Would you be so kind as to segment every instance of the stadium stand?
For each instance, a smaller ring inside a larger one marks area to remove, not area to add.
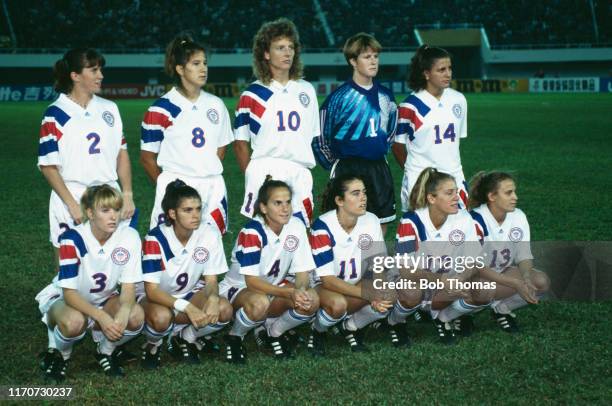
[[[492,46],[530,46],[607,43],[612,37],[612,24],[606,24],[612,14],[612,3],[592,0],[598,29],[594,29],[593,18],[589,1],[578,0],[438,0],[434,2],[423,0],[409,0],[391,3],[386,0],[333,0],[278,2],[239,0],[212,0],[193,2],[189,1],[168,3],[161,0],[107,0],[101,10],[99,2],[41,0],[34,6],[26,6],[16,1],[8,2],[8,12],[16,28],[17,48],[58,49],[86,45],[114,51],[143,51],[158,52],[180,30],[190,30],[213,48],[231,50],[251,47],[252,36],[262,22],[282,16],[292,19],[299,28],[304,48],[330,48],[330,31],[335,42],[331,47],[338,48],[357,29],[372,33],[387,47],[414,47],[418,45],[413,32],[415,25],[435,25],[446,26],[459,23],[482,25],[486,30]],[[330,29],[326,34],[323,25]]]

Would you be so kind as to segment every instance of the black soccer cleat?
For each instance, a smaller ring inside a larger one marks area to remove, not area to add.
[[[118,363],[122,366],[130,362],[133,362],[139,359],[138,358],[137,355],[127,350],[126,344],[118,347],[114,350],[113,355]]]
[[[325,348],[326,334],[325,332],[320,332],[313,328],[312,328],[311,332],[308,338],[307,345],[307,349],[313,356],[318,357],[324,357],[326,354]]]
[[[246,351],[243,345],[242,338],[238,336],[228,335],[224,335],[225,353],[225,360],[230,363],[237,364],[246,364]]]
[[[278,337],[273,337],[269,336],[265,328],[259,328],[255,333],[255,337],[256,341],[259,346],[270,350],[276,359],[283,359],[292,358],[293,355],[290,343],[286,333]]]
[[[153,370],[159,368],[161,363],[161,346],[155,346],[149,343],[145,343],[142,349],[141,364],[142,367],[147,370]]]
[[[451,345],[456,344],[456,340],[453,325],[449,322],[443,322],[438,319],[432,319],[435,326],[441,343],[447,345]]]
[[[123,369],[118,363],[114,355],[114,353],[110,355],[103,354],[99,353],[95,353],[95,357],[105,374],[110,377],[122,377],[125,375]]]
[[[68,361],[64,360],[62,354],[56,349],[49,348],[47,352],[41,354],[42,360],[41,358],[40,367],[44,373],[45,382],[52,382],[58,384],[64,381],[66,376],[66,370]]]
[[[387,318],[381,321],[379,328],[384,331],[386,331],[390,339],[393,346],[397,348],[407,348],[411,346],[411,340],[408,332],[406,323],[399,323],[395,325],[390,325]]]
[[[413,317],[416,322],[427,322],[432,320],[431,313],[427,311],[420,309],[415,312],[414,311]]]
[[[221,350],[220,346],[209,336],[201,337],[197,339],[195,343],[200,355],[205,354],[220,354]]]
[[[289,329],[285,334],[292,348],[294,349],[300,345],[301,345],[305,344],[305,340],[303,336],[294,329]]]
[[[200,360],[198,354],[198,349],[196,344],[188,342],[182,338],[178,336],[173,336],[170,341],[170,346],[169,351],[174,358],[182,362],[189,364],[199,364]]]
[[[454,320],[453,321],[453,326],[455,335],[463,337],[467,337],[471,336],[474,330],[474,319],[473,315],[468,314],[460,317]]]
[[[512,313],[506,314],[497,313],[492,308],[492,316],[498,324],[502,330],[508,333],[512,334],[519,333],[519,329],[516,320],[516,315]]]
[[[368,347],[364,343],[364,329],[360,329],[353,331],[346,330],[343,322],[338,324],[339,334],[347,341],[352,352],[369,352]]]

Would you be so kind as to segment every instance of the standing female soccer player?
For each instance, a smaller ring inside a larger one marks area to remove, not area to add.
[[[398,113],[396,102],[392,91],[375,80],[379,66],[379,57],[382,47],[374,37],[365,33],[359,33],[346,40],[343,50],[346,61],[353,70],[352,78],[339,87],[327,97],[321,108],[321,136],[316,138],[313,143],[315,154],[320,164],[327,169],[331,169],[330,177],[346,174],[359,175],[365,182],[370,192],[367,210],[379,216],[384,235],[388,224],[396,219],[394,184],[386,156],[395,136]]]
[[[118,188],[117,179],[121,182],[124,200],[122,218],[130,218],[135,210],[132,195],[132,185],[131,168],[120,115],[116,104],[95,95],[100,91],[103,77],[102,70],[105,64],[105,58],[93,49],[78,48],[68,51],[54,65],[55,89],[60,95],[45,111],[41,126],[38,156],[38,166],[52,189],[49,207],[50,240],[54,247],[59,248],[59,237],[61,233],[81,223],[83,219],[79,203],[81,197],[88,186],[100,184],[108,184]]]
[[[471,330],[471,320],[468,315],[489,304],[495,291],[492,285],[483,283],[483,279],[492,281],[491,274],[496,274],[484,265],[484,255],[475,222],[466,210],[459,210],[458,189],[453,176],[439,171],[433,168],[426,168],[419,176],[410,196],[410,206],[415,210],[404,213],[397,231],[397,251],[401,254],[411,254],[417,264],[413,278],[417,280],[417,287],[400,293],[400,297],[388,318],[388,326],[392,337],[397,336],[403,342],[407,336],[406,328],[397,325],[405,322],[407,316],[414,313],[419,307],[431,311],[431,315],[442,343],[451,344],[455,342],[455,329],[463,335],[468,335]],[[508,278],[495,278],[496,283],[516,287],[529,302],[535,300],[532,289],[525,284],[519,286]],[[420,289],[420,279],[443,282],[444,289]],[[480,285],[464,288],[457,285],[477,281]]]
[[[228,362],[244,363],[246,354],[242,344],[243,337],[251,330],[265,322],[265,327],[258,331],[257,338],[259,343],[266,343],[277,358],[292,357],[292,349],[286,331],[311,320],[318,308],[318,297],[315,291],[309,287],[310,273],[315,267],[304,224],[291,215],[291,205],[292,193],[290,188],[284,181],[266,180],[260,188],[257,196],[255,216],[241,231],[232,253],[232,264],[226,278],[221,282],[220,291],[232,304],[236,311],[234,324],[226,339],[226,358]]]
[[[360,266],[370,250],[381,249],[384,239],[379,219],[375,214],[366,211],[367,201],[366,189],[362,178],[353,175],[345,174],[336,177],[330,181],[323,195],[321,211],[325,212],[313,224],[311,232],[311,247],[316,266],[316,275],[320,283],[316,289],[319,296],[320,305],[307,346],[313,354],[321,356],[325,354],[325,333],[332,326],[341,322],[340,331],[347,340],[352,351],[365,351],[366,347],[363,343],[363,329],[372,322],[385,317],[393,302],[378,300],[367,301],[363,297],[361,280],[363,271]],[[343,322],[347,314],[351,315]],[[381,244],[377,248],[374,244]]]
[[[534,291],[539,298],[549,289],[550,281],[547,275],[543,272],[536,270],[533,265],[533,258],[530,247],[530,227],[524,212],[517,208],[516,184],[512,176],[507,173],[494,171],[489,173],[481,172],[475,175],[471,182],[470,201],[471,215],[477,222],[485,242],[484,247],[489,261],[488,266],[497,273],[512,279],[518,284],[524,283]],[[495,300],[491,305],[493,316],[503,331],[511,333],[519,332],[513,311],[528,304],[512,286],[498,285],[495,294]]]
[[[146,322],[144,331],[147,341],[143,348],[142,364],[147,369],[154,369],[159,366],[161,353],[160,348],[164,337],[172,332],[174,325],[184,325],[179,334],[171,339],[173,353],[179,358],[190,363],[199,363],[198,351],[207,343],[198,338],[220,331],[232,318],[232,308],[227,299],[219,297],[217,275],[227,272],[227,266],[220,233],[215,226],[207,223],[201,224],[202,201],[196,190],[177,179],[167,185],[162,205],[166,222],[151,230],[146,236],[143,251],[143,278],[147,297],[141,303],[145,311]]]
[[[263,24],[255,36],[253,45],[254,73],[258,80],[249,86],[241,95],[236,111],[234,148],[241,170],[245,171],[245,193],[241,213],[249,218],[253,216],[256,207],[255,200],[259,189],[268,175],[277,180],[285,181],[293,189],[293,212],[309,226],[312,215],[312,193],[313,183],[310,169],[316,165],[311,145],[312,139],[319,135],[319,119],[318,104],[315,91],[312,85],[302,79],[302,64],[300,60],[300,44],[297,29],[291,21],[282,18],[275,21]],[[249,158],[249,141],[252,149],[252,154]]]
[[[151,217],[150,229],[164,222],[161,204],[168,183],[177,178],[183,179],[187,184],[195,188],[201,196],[203,205],[203,218],[217,225],[221,233],[225,233],[227,226],[227,207],[226,188],[222,175],[223,169],[222,162],[227,144],[231,143],[233,138],[229,114],[221,99],[200,89],[206,82],[208,73],[207,58],[204,48],[188,36],[182,35],[173,40],[167,47],[165,62],[166,73],[177,83],[169,92],[154,102],[145,115],[141,131],[141,155],[140,160],[148,176],[156,185],[156,195]]]
[[[404,167],[404,175],[401,191],[402,211],[409,210],[409,198],[419,175],[425,168],[432,167],[453,176],[459,188],[460,203],[463,208],[467,208],[467,189],[461,163],[459,145],[461,139],[467,137],[467,105],[465,96],[449,87],[452,79],[451,55],[443,49],[424,45],[417,50],[411,61],[409,83],[413,92],[400,104],[398,127],[393,152],[400,166]]]
[[[107,376],[123,376],[123,371],[114,350],[141,332],[144,320],[143,310],[135,301],[135,284],[142,281],[141,260],[141,240],[136,230],[127,226],[119,225],[123,199],[117,190],[107,185],[88,187],[80,200],[85,222],[63,233],[60,239],[60,260],[59,273],[55,280],[36,296],[44,322],[48,328],[49,348],[41,364],[47,379],[59,382],[64,380],[67,363],[71,355],[73,345],[84,337],[87,328],[93,327],[92,335],[97,344],[96,359]],[[121,294],[117,292],[121,283]]]

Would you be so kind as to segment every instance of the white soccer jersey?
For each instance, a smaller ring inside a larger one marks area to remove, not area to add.
[[[59,252],[60,264],[57,284],[60,288],[76,289],[80,295],[92,305],[100,305],[116,292],[119,283],[137,283],[142,281],[141,258],[141,241],[137,231],[131,227],[121,225],[102,246],[92,233],[89,222],[79,225],[63,233],[60,239],[60,247]]]
[[[335,276],[351,284],[357,284],[362,278],[361,265],[370,248],[374,249],[374,242],[384,246],[384,240],[378,216],[368,212],[358,218],[357,223],[350,233],[346,232],[339,223],[336,210],[332,210],[322,215],[313,223],[310,240],[313,256],[316,266],[316,276],[320,278],[324,276]]]
[[[220,233],[217,228],[209,224],[203,223],[199,228],[195,230],[185,246],[177,239],[172,226],[161,225],[151,230],[145,238],[143,249],[143,281],[159,284],[161,289],[177,298],[183,298],[193,290],[202,276],[224,274],[228,269]]]
[[[195,103],[189,101],[174,88],[150,106],[141,125],[141,150],[152,152],[158,154],[157,163],[161,170],[196,177],[204,177],[214,175],[220,175],[223,171],[223,166],[217,155],[217,149],[231,143],[233,139],[231,123],[228,111],[221,99],[204,91],[200,91],[200,95]]]
[[[446,269],[439,267],[444,262],[444,258],[450,258],[458,264],[458,258],[470,258],[472,265],[482,260],[484,255],[478,234],[475,222],[467,211],[461,209],[457,214],[449,215],[442,226],[438,229],[433,225],[429,216],[428,208],[424,208],[414,211],[409,211],[404,213],[401,219],[396,236],[396,245],[397,253],[404,254],[410,254],[418,264],[417,268],[429,270],[435,272],[447,272],[452,270],[459,273],[464,269]]]
[[[38,166],[56,165],[65,183],[74,182],[86,186],[111,183],[117,180],[117,159],[120,149],[127,149],[121,118],[116,104],[110,101],[94,95],[85,110],[62,93],[46,110],[41,124],[38,157]]]
[[[523,211],[517,208],[514,211],[507,213],[505,219],[501,225],[497,221],[493,216],[485,203],[469,212],[477,223],[478,231],[484,240],[484,248],[486,255],[486,259],[485,264],[497,272],[501,272],[507,267],[513,265],[518,265],[522,260],[533,259],[530,247],[530,228],[526,216]]]
[[[287,276],[302,272],[313,271],[315,267],[305,227],[301,220],[291,216],[289,223],[284,226],[279,236],[277,235],[265,225],[264,220],[257,215],[253,220],[249,221],[241,231],[233,250],[232,254],[230,270],[224,281],[233,286],[240,286],[245,284],[244,275],[258,276],[271,284],[278,286]]]
[[[314,88],[310,83],[303,80],[290,81],[284,86],[273,80],[267,87],[258,80],[250,85],[242,94],[238,103],[235,122],[235,134],[236,140],[251,141],[252,159],[267,157],[285,159],[295,162],[307,168],[315,167],[315,160],[311,145],[312,139],[320,135],[320,130],[318,102]]]
[[[411,174],[418,174],[427,167],[434,167],[441,171],[455,176],[460,173],[463,178],[459,147],[461,138],[467,137],[467,103],[463,94],[447,87],[439,100],[425,90],[409,95],[400,105],[398,128],[395,141],[406,145],[407,157],[405,164],[405,172]]]

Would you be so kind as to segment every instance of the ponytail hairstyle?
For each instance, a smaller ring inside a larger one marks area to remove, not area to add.
[[[107,184],[101,184],[103,185],[92,186],[88,187],[83,194],[80,201],[81,211],[83,215],[83,218],[88,218],[87,212],[88,208],[94,211],[99,208],[111,208],[119,211],[123,206],[123,199],[121,194],[118,190]]]
[[[54,89],[58,92],[67,94],[72,91],[74,84],[70,75],[73,72],[80,74],[84,68],[98,66],[101,68],[105,66],[105,58],[96,50],[89,48],[76,48],[68,51],[55,64],[53,69],[54,85]]]
[[[436,60],[444,58],[451,58],[450,53],[441,48],[435,47],[431,47],[427,45],[422,45],[417,50],[411,60],[409,78],[408,80],[410,88],[415,92],[419,91],[426,88],[427,82],[424,73],[426,71],[431,70],[436,61]]]
[[[267,175],[265,180],[258,192],[257,198],[254,205],[254,215],[259,215],[265,219],[265,214],[261,211],[260,204],[268,205],[267,204],[270,198],[273,190],[279,188],[286,188],[289,192],[292,197],[293,192],[291,188],[286,182],[272,179],[271,175]]]
[[[355,180],[361,181],[365,185],[364,179],[357,175],[349,174],[343,174],[330,179],[321,197],[321,214],[333,210],[337,210],[338,206],[336,202],[336,197],[343,199],[345,194],[348,190],[348,184]]]
[[[468,206],[471,209],[487,203],[489,202],[488,195],[491,193],[496,193],[502,181],[509,180],[515,182],[514,177],[509,173],[501,171],[492,171],[490,172],[480,171],[471,178],[470,183],[471,187],[470,190]]]
[[[428,167],[421,172],[410,194],[410,198],[409,200],[411,209],[414,210],[426,207],[428,206],[427,196],[431,194],[435,195],[435,193],[440,183],[447,180],[455,181],[454,177],[444,172],[439,172],[436,168]]]
[[[186,184],[181,179],[177,179],[166,186],[165,194],[162,200],[161,204],[165,220],[164,224],[167,226],[173,225],[173,221],[169,215],[169,210],[177,210],[183,200],[191,198],[196,199],[201,201],[201,198],[196,189]]]
[[[271,43],[282,38],[286,38],[293,42],[295,52],[289,74],[289,79],[294,80],[302,79],[303,73],[303,67],[300,56],[301,46],[298,32],[294,23],[290,20],[286,18],[280,18],[276,20],[264,23],[253,38],[253,73],[261,82],[268,86],[272,79],[272,73],[269,66],[269,62],[265,57],[265,53],[270,51]]]
[[[165,70],[169,77],[173,79],[178,86],[182,86],[181,78],[176,69],[177,66],[185,66],[194,54],[202,51],[206,56],[206,50],[202,45],[194,41],[193,37],[188,33],[185,32],[178,35],[167,45],[164,64]]]

